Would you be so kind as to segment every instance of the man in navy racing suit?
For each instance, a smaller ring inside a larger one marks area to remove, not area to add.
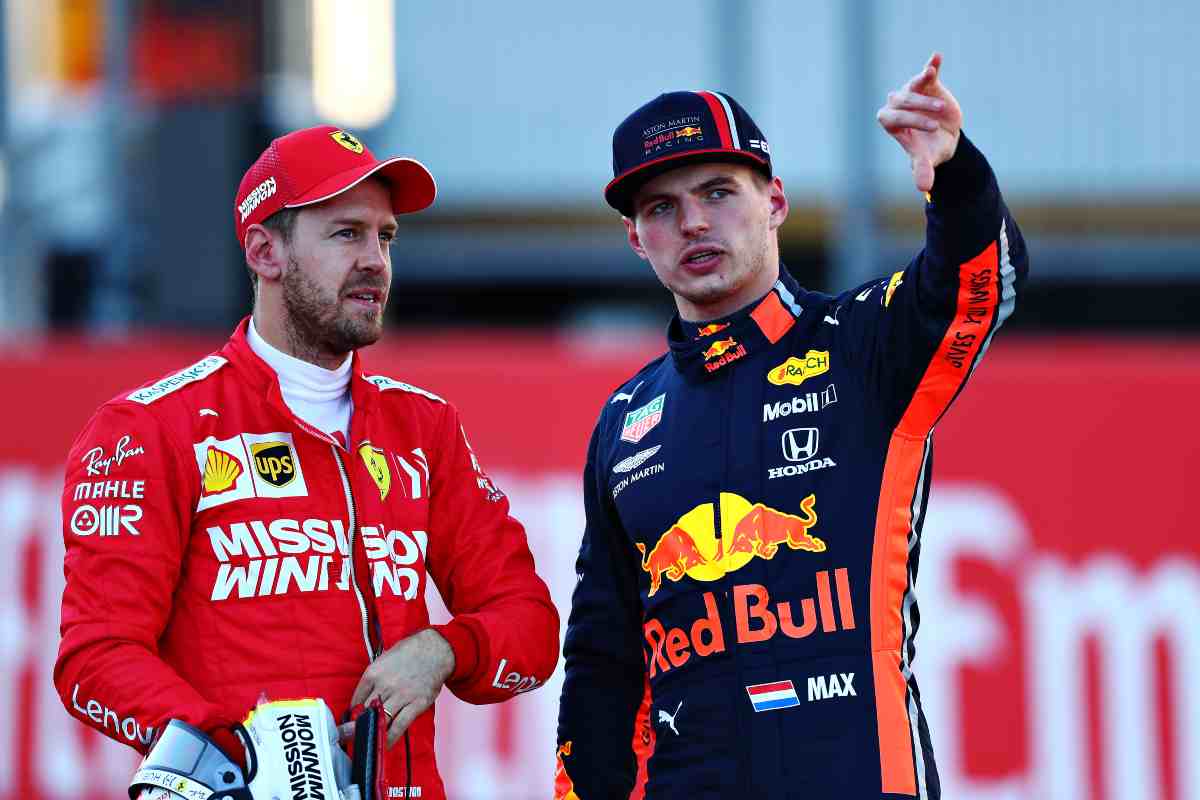
[[[745,111],[728,95],[704,91],[665,93],[634,112],[614,133],[614,174],[605,197],[623,216],[630,244],[674,295],[678,313],[669,326],[669,352],[643,368],[606,401],[590,443],[584,478],[586,522],[564,652],[566,671],[560,704],[557,797],[626,798],[635,787],[634,719],[648,687],[652,740],[645,797],[938,798],[941,791],[911,660],[919,617],[914,591],[931,467],[932,431],[1011,312],[1027,271],[1026,250],[987,161],[963,133],[960,105],[940,81],[941,55],[933,55],[919,74],[889,96],[877,119],[911,157],[915,186],[926,196],[926,245],[903,270],[835,296],[805,290],[780,266],[776,236],[789,208],[780,178],[772,176],[769,143]]]

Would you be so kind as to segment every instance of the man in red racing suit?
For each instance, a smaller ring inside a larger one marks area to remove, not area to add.
[[[444,797],[434,755],[434,699],[442,684],[468,703],[495,703],[542,685],[557,663],[558,616],[529,552],[522,526],[508,514],[508,501],[482,470],[452,405],[429,392],[369,371],[356,349],[345,355],[351,413],[346,430],[327,431],[302,419],[285,401],[278,375],[248,342],[252,324],[267,329],[261,293],[252,319],[243,320],[226,346],[189,367],[106,402],[86,425],[68,456],[63,502],[66,584],[62,604],[61,643],[53,679],[67,709],[80,721],[143,752],[170,719],[184,720],[206,732],[236,759],[243,750],[230,730],[260,699],[323,698],[339,718],[352,704],[380,698],[391,722],[389,744],[407,735],[406,745],[390,747],[384,762],[388,796]],[[325,129],[308,129],[308,145],[334,150],[333,158],[314,162],[328,171],[344,149],[360,160],[338,165],[334,183],[380,174],[392,180],[392,209],[383,201],[383,226],[405,207],[396,200],[397,178],[368,152],[354,153]],[[337,247],[376,248],[366,268],[355,259],[351,275],[382,281],[384,256],[374,236],[336,238]],[[432,627],[423,597],[431,577],[454,618]],[[276,191],[303,209],[305,186],[278,178]]]

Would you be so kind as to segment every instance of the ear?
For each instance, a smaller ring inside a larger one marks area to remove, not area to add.
[[[627,241],[635,253],[641,258],[648,261],[648,256],[642,246],[635,222],[628,217],[621,217],[625,226],[627,234]]]
[[[768,199],[770,206],[769,230],[777,230],[784,222],[788,216],[789,206],[782,180],[776,175],[771,180],[767,187]]]
[[[287,254],[282,235],[259,224],[252,224],[247,230],[245,246],[246,265],[264,281],[278,281],[287,262]]]

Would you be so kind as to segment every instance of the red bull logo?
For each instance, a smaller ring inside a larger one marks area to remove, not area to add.
[[[736,345],[736,348],[728,350],[722,353],[716,361],[707,360],[704,366],[707,372],[713,372],[745,356],[747,351],[744,345]],[[733,339],[728,339],[724,341],[733,343]],[[706,353],[706,359],[708,357],[707,352],[711,352],[711,347]]]
[[[812,552],[826,551],[825,541],[808,533],[819,522],[815,509],[815,495],[811,494],[800,502],[800,515],[787,514],[759,503],[753,504],[734,493],[721,493],[719,500],[722,530],[730,533],[720,538],[716,537],[712,504],[703,504],[684,515],[665,533],[648,554],[643,543],[636,543],[642,555],[641,568],[650,575],[650,597],[661,588],[663,577],[676,582],[686,575],[701,581],[713,581],[741,568],[755,557],[772,560],[781,547]]]
[[[703,326],[698,329],[698,337],[705,337],[719,332],[724,330],[730,326],[730,323],[713,323],[708,325]]]
[[[732,595],[736,644],[763,642],[780,635],[794,639],[805,638],[817,632],[826,633],[854,630],[856,625],[847,568],[836,568],[831,576],[827,569],[815,572],[815,597],[804,597],[795,605],[792,600],[773,603],[767,587],[757,584],[734,585]],[[703,594],[705,614],[685,627],[666,629],[658,619],[652,618],[643,623],[644,638],[649,648],[649,677],[683,666],[694,655],[701,658],[726,651],[726,640],[716,600],[712,591]]]
[[[704,357],[706,361],[720,356],[737,346],[736,341],[732,338],[727,338],[713,342],[711,346],[706,349],[704,353]]]
[[[695,126],[686,126],[677,130],[676,135],[679,138],[689,138],[695,136],[702,136],[702,128]]]

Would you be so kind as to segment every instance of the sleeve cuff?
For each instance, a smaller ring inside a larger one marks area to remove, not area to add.
[[[479,634],[474,625],[466,620],[454,619],[447,624],[430,626],[448,642],[455,657],[455,667],[447,681],[448,685],[462,682],[474,674],[478,668],[482,649]]]
[[[959,141],[954,154],[950,159],[935,168],[935,175],[931,198],[934,202],[961,201],[983,194],[994,181],[988,161],[963,132],[960,132]]]

